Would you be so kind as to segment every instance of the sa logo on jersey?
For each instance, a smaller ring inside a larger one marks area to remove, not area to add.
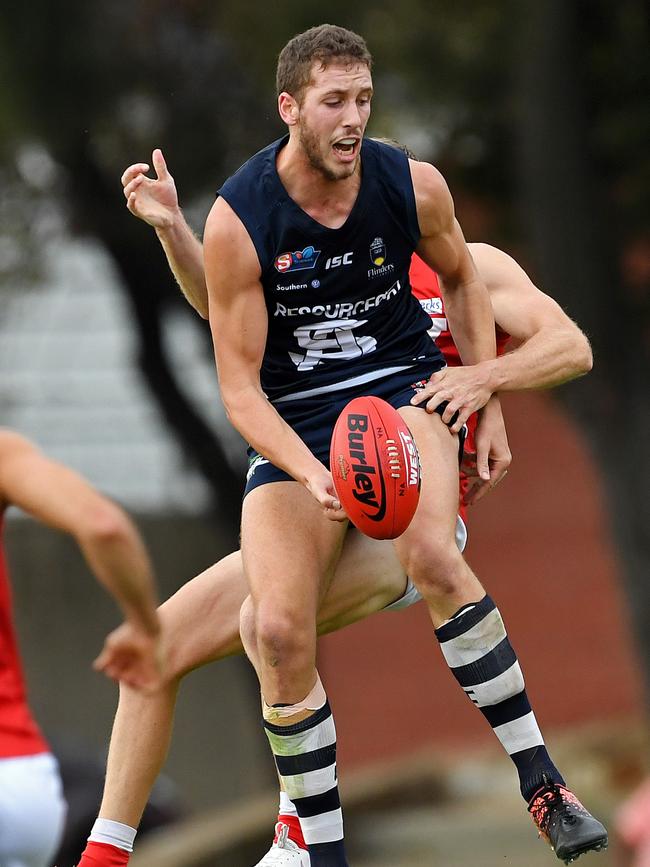
[[[274,264],[277,271],[281,273],[303,270],[313,269],[315,266],[320,254],[320,250],[315,250],[313,245],[308,245],[301,251],[288,252],[280,254],[275,260]]]
[[[382,238],[377,236],[370,244],[370,257],[372,264],[378,267],[384,264],[386,257],[386,247]]]

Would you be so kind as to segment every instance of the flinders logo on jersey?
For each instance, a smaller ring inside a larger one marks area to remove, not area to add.
[[[314,249],[313,245],[308,245],[302,250],[280,254],[275,260],[274,264],[277,271],[282,273],[313,269],[315,266],[321,251]]]
[[[376,267],[368,268],[368,278],[372,280],[378,277],[381,277],[394,271],[394,264],[390,263],[386,264],[387,252],[383,238],[377,237],[371,242],[369,250],[371,263]]]
[[[370,258],[373,265],[379,267],[383,265],[386,259],[386,247],[382,237],[377,237],[370,243]]]

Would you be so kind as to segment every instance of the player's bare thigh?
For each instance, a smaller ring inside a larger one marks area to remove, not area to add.
[[[339,556],[347,524],[328,520],[321,506],[303,486],[295,482],[281,481],[257,486],[245,497],[242,514],[242,557],[252,602],[252,618],[248,617],[244,645],[257,670],[266,703],[299,701],[312,690],[315,679],[316,645],[316,613],[330,581]]]
[[[263,600],[280,598],[288,609],[314,616],[331,578],[340,555],[347,524],[330,521],[325,515],[323,509],[305,488],[296,482],[281,481],[263,485],[252,490],[245,498],[242,511],[242,559],[244,570],[254,604],[258,605]]]
[[[239,614],[241,606],[248,593],[240,551],[236,551],[216,563],[185,584],[159,608],[166,640],[168,675],[170,679],[180,677],[198,667],[243,651],[239,631]],[[317,616],[320,633],[331,631],[357,621],[383,608],[402,596],[406,586],[406,577],[391,542],[373,540],[351,528],[346,534],[341,555],[330,584]]]
[[[429,604],[435,626],[440,624],[470,598],[479,598],[484,594],[481,586],[463,559],[455,543],[455,529],[459,498],[458,475],[458,437],[450,432],[437,414],[429,414],[415,407],[404,407],[399,411],[409,426],[418,446],[422,467],[422,488],[418,508],[409,528],[395,543],[396,550],[405,569]]]
[[[336,630],[381,610],[403,596],[407,586],[407,576],[401,565],[392,541],[371,539],[351,526],[346,535],[341,555],[332,580],[318,613],[319,634]]]
[[[167,667],[170,679],[181,676],[196,668],[213,661],[243,652],[239,631],[239,611],[249,591],[244,575],[240,550],[228,555],[185,584],[159,608],[165,641]]]

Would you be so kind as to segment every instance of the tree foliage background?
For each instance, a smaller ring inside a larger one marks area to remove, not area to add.
[[[650,540],[646,491],[650,486],[647,451],[650,440],[650,226],[650,111],[650,12],[643,0],[473,0],[404,0],[400,3],[297,2],[242,3],[237,0],[113,0],[109,3],[34,0],[5,7],[0,23],[0,179],[3,187],[0,235],[0,276],[7,284],[18,270],[37,276],[43,223],[33,219],[46,202],[56,202],[70,232],[99,238],[117,265],[141,338],[140,366],[172,431],[209,482],[215,497],[239,484],[216,437],[184,394],[168,361],[162,338],[165,316],[172,305],[184,309],[152,231],[124,213],[119,177],[124,168],[162,146],[185,201],[204,213],[218,184],[252,153],[282,131],[275,113],[274,69],[277,52],[292,34],[326,20],[350,27],[364,34],[374,55],[376,96],[370,132],[397,137],[442,168],[451,186],[468,238],[493,242],[513,252],[586,330],[595,346],[596,366],[591,376],[559,394],[588,435],[606,484],[611,516],[626,570],[627,588],[650,683]],[[197,340],[207,336],[197,319]]]

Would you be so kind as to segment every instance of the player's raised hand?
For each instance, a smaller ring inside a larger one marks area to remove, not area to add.
[[[498,399],[493,397],[484,408],[479,419],[476,432],[476,467],[475,474],[477,479],[467,492],[463,501],[468,505],[476,503],[501,481],[507,473],[512,460],[500,406]]]
[[[167,228],[171,226],[179,211],[178,198],[174,180],[169,172],[161,150],[156,148],[152,154],[152,161],[156,176],[155,180],[146,176],[150,165],[143,163],[137,163],[128,167],[123,174],[121,180],[128,210],[136,216],[156,228]]]
[[[458,433],[471,414],[485,406],[493,393],[489,383],[489,363],[484,362],[474,365],[445,368],[432,375],[429,381],[411,400],[411,404],[416,405],[426,403],[426,411],[432,413],[444,402],[448,402],[441,417],[454,433]],[[452,425],[450,423],[457,413],[457,417]]]
[[[120,681],[135,689],[149,693],[161,687],[164,677],[163,654],[160,635],[154,635],[128,621],[121,625],[107,636],[102,651],[93,664],[95,670],[103,672],[106,676],[116,681]]]
[[[342,508],[337,496],[331,474],[324,465],[321,470],[314,473],[307,480],[306,487],[312,495],[322,506],[328,519],[339,522],[347,521],[347,516]]]

